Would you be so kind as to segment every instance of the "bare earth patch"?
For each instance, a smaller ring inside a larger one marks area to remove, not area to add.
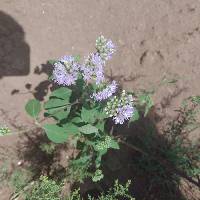
[[[199,22],[200,16],[200,0],[133,0],[116,0],[94,1],[84,0],[62,0],[58,1],[48,0],[36,0],[32,1],[20,0],[1,0],[0,5],[0,125],[7,125],[14,133],[33,126],[32,121],[25,113],[24,106],[28,100],[34,97],[43,101],[49,90],[50,84],[47,80],[47,73],[51,70],[51,66],[46,65],[46,61],[67,54],[79,54],[83,57],[88,54],[88,47],[92,52],[92,46],[96,38],[101,34],[113,40],[117,46],[118,51],[106,68],[108,77],[117,79],[125,89],[134,90],[144,89],[156,91],[153,95],[155,107],[151,118],[157,125],[158,129],[177,115],[176,110],[180,105],[183,99],[193,95],[200,95],[200,55],[200,26]],[[15,165],[19,161],[17,145],[20,140],[18,136],[10,136],[0,139],[0,163],[6,159]],[[199,131],[190,134],[189,139],[196,141],[200,136]],[[1,200],[8,199],[1,196],[2,192],[7,196],[7,189],[0,192]],[[188,188],[187,183],[182,186]]]

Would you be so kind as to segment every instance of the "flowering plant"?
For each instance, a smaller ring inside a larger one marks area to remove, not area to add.
[[[105,78],[104,68],[107,61],[111,59],[116,50],[116,48],[112,41],[100,36],[96,41],[96,52],[91,54],[85,58],[81,64],[79,56],[65,56],[56,61],[53,62],[53,73],[51,77],[53,82],[60,86],[59,88],[54,90],[50,95],[48,101],[44,103],[44,116],[53,118],[56,122],[52,124],[46,124],[42,126],[50,140],[56,143],[63,143],[67,142],[69,137],[74,139],[76,148],[80,151],[76,159],[72,162],[72,166],[76,165],[81,166],[77,168],[88,171],[92,169],[93,173],[93,181],[99,181],[103,176],[100,168],[102,156],[110,149],[119,149],[119,145],[118,142],[110,132],[111,128],[107,127],[109,119],[113,125],[122,124],[138,120],[139,116],[139,111],[142,112],[144,107],[145,116],[152,105],[152,102],[148,94],[144,93],[136,94],[120,89],[118,83],[114,80],[110,82]],[[40,112],[41,108],[40,102],[33,99],[28,102],[26,106],[27,113],[38,121],[38,116]]]

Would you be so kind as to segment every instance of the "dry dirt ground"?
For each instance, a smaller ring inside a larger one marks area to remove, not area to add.
[[[114,77],[123,83],[124,88],[133,90],[144,89],[151,90],[156,88],[156,92],[153,97],[156,108],[159,115],[169,119],[173,115],[183,99],[191,95],[198,95],[200,92],[200,44],[200,0],[103,0],[25,0],[0,0],[0,124],[7,125],[13,132],[22,126],[28,126],[32,124],[31,119],[24,113],[24,106],[27,101],[34,96],[41,100],[47,91],[49,83],[45,81],[47,77],[45,72],[49,70],[44,65],[48,59],[57,58],[66,54],[79,54],[83,56],[94,50],[95,39],[101,34],[108,38],[111,38],[117,46],[118,50],[111,62],[108,63],[106,70],[108,75]],[[161,85],[165,82],[174,82],[170,84]],[[199,137],[198,133],[191,138]],[[0,143],[5,143],[4,139],[1,139]]]

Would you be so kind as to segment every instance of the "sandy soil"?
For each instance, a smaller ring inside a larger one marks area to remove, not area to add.
[[[34,95],[41,100],[48,87],[48,83],[45,81],[47,76],[44,72],[49,70],[41,67],[48,59],[57,58],[66,54],[79,54],[83,56],[94,50],[95,39],[101,34],[113,40],[117,46],[118,50],[112,61],[107,64],[107,74],[114,77],[123,83],[124,88],[133,90],[144,89],[156,89],[156,93],[153,97],[158,109],[158,113],[168,118],[174,115],[176,109],[184,98],[193,95],[198,95],[200,92],[199,86],[200,82],[200,58],[199,54],[200,50],[200,0],[114,0],[116,1],[108,0],[61,0],[57,1],[51,0],[0,0],[0,124],[5,124],[14,131],[21,126],[29,126],[32,122],[24,111],[24,104]],[[170,84],[158,87],[157,86],[165,81],[174,82],[174,84]]]
[[[51,0],[36,0],[32,1],[20,0],[1,0],[0,5],[0,90],[1,94],[0,103],[0,112],[1,110],[0,122],[14,129],[16,124],[16,126],[28,124],[31,122],[24,112],[24,103],[33,96],[27,89],[31,86],[32,90],[42,91],[48,85],[45,81],[46,75],[42,73],[39,75],[34,73],[35,68],[46,62],[49,59],[59,57],[66,54],[79,54],[83,56],[92,51],[95,39],[98,35],[102,34],[111,39],[115,42],[118,48],[118,52],[107,66],[107,71],[109,75],[112,70],[112,76],[116,76],[123,81],[125,88],[137,89],[142,88],[148,89],[158,85],[163,79],[177,80],[177,83],[170,87],[158,89],[157,94],[154,98],[155,103],[160,103],[163,97],[169,95],[176,96],[169,105],[174,110],[179,104],[183,98],[200,92],[199,85],[200,65],[199,47],[200,35],[200,0],[167,0],[133,0],[117,1],[106,0],[100,1],[78,0],[74,1],[64,0],[55,1]],[[177,88],[181,90],[178,94],[172,95]]]

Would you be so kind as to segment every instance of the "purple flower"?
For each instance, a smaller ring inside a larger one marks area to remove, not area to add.
[[[97,85],[101,83],[105,80],[105,78],[103,70],[103,66],[101,65],[97,67],[96,67],[94,71],[96,72],[94,73],[96,77],[96,83]]]
[[[115,124],[123,124],[125,120],[127,120],[131,118],[133,114],[134,110],[134,107],[130,105],[126,105],[122,107],[119,107],[117,110],[117,114],[114,118],[113,116],[113,120],[115,121]]]
[[[94,73],[94,72],[93,68],[88,66],[82,65],[80,68],[82,72],[83,78],[86,82],[87,81],[91,80]]]
[[[111,59],[112,55],[116,50],[116,48],[112,41],[105,38],[103,37],[105,36],[101,36],[97,38],[96,43],[96,48],[101,58],[105,61]]]
[[[111,81],[113,82],[104,89],[103,90],[96,93],[94,93],[92,94],[92,98],[93,98],[97,101],[101,101],[107,99],[113,95],[115,93],[117,89],[117,85],[116,81]]]
[[[114,43],[110,40],[108,40],[106,44],[106,47],[111,50],[111,49],[114,50],[115,48],[115,47]]]
[[[116,48],[112,41],[110,40],[108,40],[106,44],[107,54],[108,55],[104,58],[107,60],[111,59],[112,55],[116,50]]]
[[[75,84],[75,82],[77,79],[77,74],[78,76],[77,72],[69,73],[68,72],[66,68],[62,63],[59,62],[54,64],[53,77],[54,82],[58,83],[60,85],[64,85],[69,86],[73,84]]]
[[[90,59],[91,57],[90,62],[95,66],[102,66],[104,63],[102,59],[99,55],[100,54],[95,53],[91,53],[93,54],[90,54]]]
[[[85,63],[81,68],[82,73],[84,80],[88,81],[93,79],[94,80],[96,81],[96,84],[99,84],[103,82],[105,78],[104,75],[103,68],[104,62],[101,58],[96,52],[96,54],[92,53],[86,59]]]
[[[66,67],[68,69],[72,72],[73,71],[78,71],[80,67],[80,65],[76,62],[75,61],[74,57],[70,55],[68,56],[64,56],[59,59],[59,61],[63,63]]]
[[[68,56],[64,56],[59,59],[59,61],[63,62],[63,63],[67,62],[72,63],[74,61],[74,57],[70,55]]]

